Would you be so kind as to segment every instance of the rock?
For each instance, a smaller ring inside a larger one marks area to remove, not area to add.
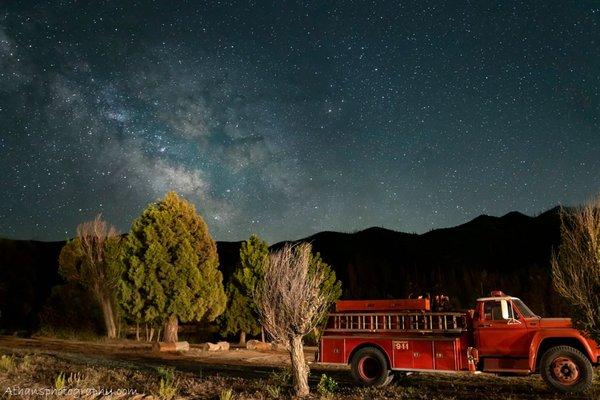
[[[152,345],[152,350],[156,352],[170,352],[185,351],[189,351],[190,346],[188,342],[185,341],[181,342],[170,343],[162,342],[154,342]]]
[[[287,351],[287,347],[284,345],[280,343],[273,342],[272,344],[271,342],[271,348],[276,351],[281,352]]]
[[[230,348],[230,344],[228,342],[224,341],[221,341],[216,344],[219,345],[221,350],[226,351],[228,351]]]
[[[271,350],[272,347],[270,343],[267,343],[256,340],[248,340],[246,344],[246,348],[250,350],[254,350],[263,351]]]
[[[230,346],[228,342],[221,342],[215,343],[207,342],[205,343],[204,343],[200,346],[203,350],[208,351],[228,351]]]

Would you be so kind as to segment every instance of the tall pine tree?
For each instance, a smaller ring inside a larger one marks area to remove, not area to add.
[[[258,282],[263,279],[265,267],[268,262],[269,253],[268,244],[255,235],[252,235],[248,240],[242,243],[240,251],[240,263],[230,279],[227,286],[228,307],[224,317],[224,334],[240,334],[240,344],[245,344],[246,338],[246,334],[257,335],[261,329],[258,319],[257,308],[253,299],[253,293]]]
[[[177,342],[178,321],[186,322],[204,320],[213,320],[223,312],[226,302],[222,281],[222,274],[218,268],[218,257],[215,244],[203,219],[197,214],[194,205],[170,191],[162,201],[150,204],[133,224],[123,249],[124,273],[121,286],[121,306],[132,321],[156,324],[165,324],[164,342]]]

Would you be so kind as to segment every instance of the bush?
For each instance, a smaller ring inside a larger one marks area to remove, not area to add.
[[[168,367],[157,367],[157,372],[160,378],[166,380],[164,381],[173,382],[174,380],[175,371],[174,368]]]
[[[317,391],[321,396],[325,396],[329,397],[337,390],[338,386],[337,382],[333,378],[329,377],[325,374],[322,374],[319,382],[317,386]]]
[[[287,388],[291,387],[292,383],[292,375],[290,367],[285,367],[271,373],[268,380],[270,385],[280,388]]]

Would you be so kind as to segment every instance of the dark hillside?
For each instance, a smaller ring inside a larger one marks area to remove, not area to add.
[[[58,265],[58,255],[65,242],[58,242],[18,241],[5,239],[0,239],[0,330],[32,329],[37,326],[39,313],[50,293],[53,286],[60,282],[60,278],[57,273]]]

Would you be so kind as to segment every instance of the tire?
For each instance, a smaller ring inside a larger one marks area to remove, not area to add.
[[[394,376],[389,369],[387,360],[384,354],[376,348],[372,347],[365,347],[356,351],[351,360],[351,370],[354,380],[359,384],[363,386],[375,386],[379,387],[388,385],[392,381]]]
[[[553,390],[564,393],[576,393],[583,392],[589,389],[593,380],[593,369],[590,361],[581,351],[569,346],[557,346],[551,348],[545,352],[540,361],[540,372],[547,385]]]

